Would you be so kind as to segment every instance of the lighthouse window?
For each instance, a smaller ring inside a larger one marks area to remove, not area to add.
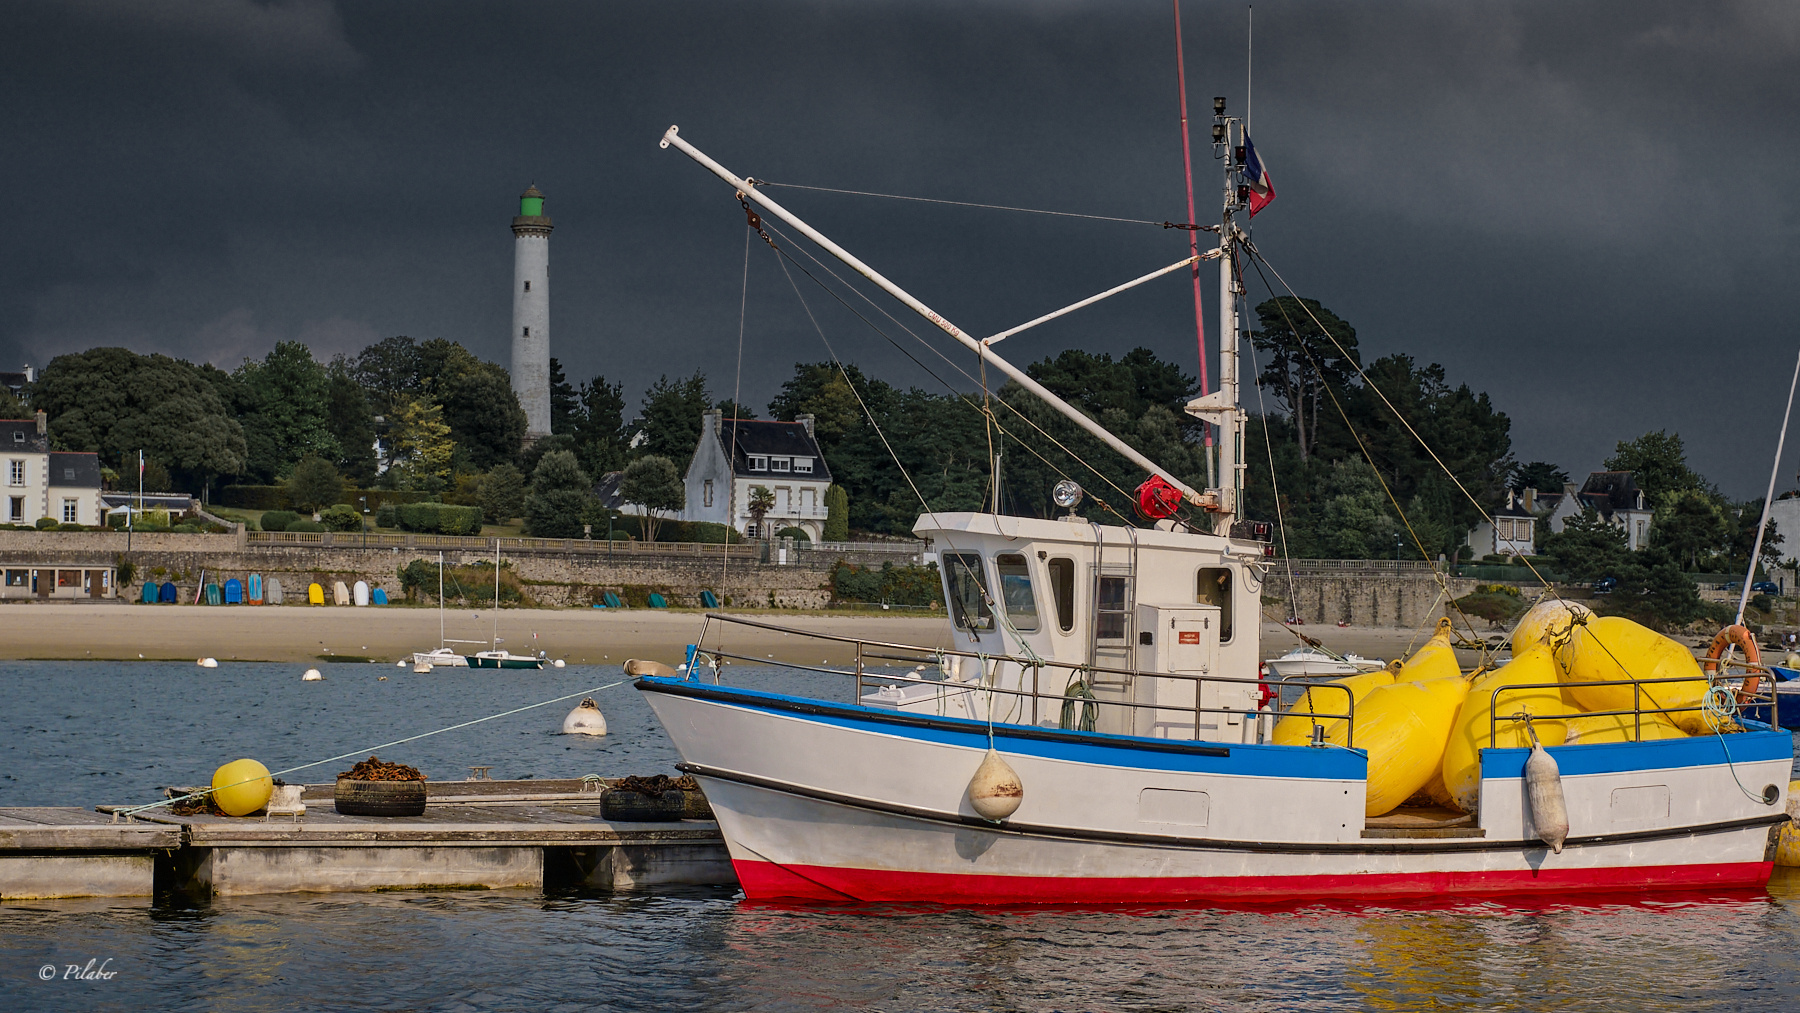
[[[531,282],[527,279],[523,284],[523,290],[528,293],[531,289]]]
[[[996,557],[996,564],[1002,601],[1009,621],[1015,629],[1022,631],[1035,631],[1040,624],[1028,565],[1025,556],[1018,554],[1001,554]]]
[[[522,330],[522,336],[528,337],[530,333],[529,331],[529,327],[524,327]]]
[[[955,626],[971,630],[988,630],[993,628],[993,618],[988,604],[981,557],[973,553],[950,553],[943,557],[950,606]]]

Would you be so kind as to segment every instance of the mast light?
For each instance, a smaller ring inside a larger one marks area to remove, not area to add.
[[[1222,96],[1214,97],[1214,106],[1215,116],[1224,116],[1226,108],[1226,98]]]

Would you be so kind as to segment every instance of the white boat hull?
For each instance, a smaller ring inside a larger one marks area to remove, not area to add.
[[[1347,750],[1161,742],[996,725],[996,747],[1024,784],[1024,802],[1003,824],[977,817],[963,792],[987,745],[985,723],[909,716],[649,678],[639,683],[713,806],[748,897],[960,903],[1126,903],[1753,886],[1767,881],[1782,810],[1736,790],[1726,765],[1711,762],[1717,739],[1558,748],[1573,829],[1561,855],[1537,841],[1523,802],[1523,750],[1488,750],[1479,825],[1403,836],[1365,828],[1363,754]],[[1731,735],[1737,777],[1754,790],[1776,783],[1784,794],[1791,754],[1784,735]]]
[[[413,666],[425,665],[433,667],[468,667],[468,663],[465,657],[448,649],[442,649],[429,652],[416,652],[410,656],[410,661]]]

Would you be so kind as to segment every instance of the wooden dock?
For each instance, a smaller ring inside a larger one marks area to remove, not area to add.
[[[111,824],[109,814],[126,806],[101,806],[96,814],[77,809],[0,809],[0,899],[60,896],[141,896],[168,889],[195,898],[279,893],[443,889],[533,889],[582,888],[617,891],[691,885],[732,885],[736,880],[716,822],[687,820],[669,823],[610,823],[601,818],[597,781],[480,781],[428,783],[427,810],[419,817],[370,818],[339,815],[332,806],[332,785],[307,785],[302,797],[308,808],[302,817],[257,815],[236,818],[205,814],[178,816],[160,808]]]

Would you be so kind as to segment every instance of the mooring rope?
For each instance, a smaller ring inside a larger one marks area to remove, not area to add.
[[[272,778],[378,751],[530,710],[581,697],[630,682],[630,678],[621,680],[426,732],[273,772],[267,775]],[[222,789],[261,780],[259,776],[221,786],[211,786],[183,796],[165,799],[146,805],[115,811],[113,816],[115,823],[121,815],[128,819],[141,812],[179,802],[197,799]]]

